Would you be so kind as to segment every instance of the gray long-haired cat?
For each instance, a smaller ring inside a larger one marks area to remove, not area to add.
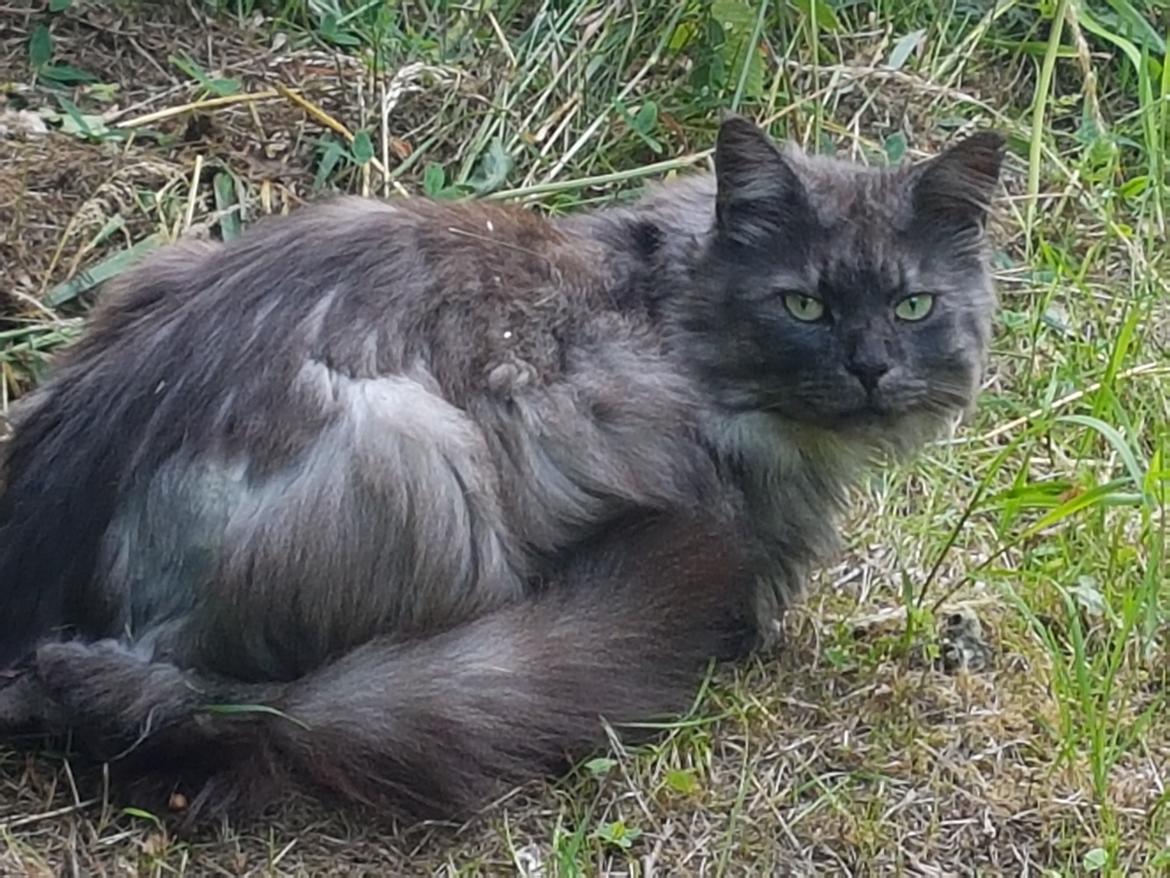
[[[730,116],[719,130],[714,176],[692,175],[627,206],[550,222],[522,209],[474,204],[340,200],[264,222],[232,244],[184,242],[149,259],[108,291],[84,339],[59,361],[53,378],[18,407],[0,470],[0,716],[0,726],[68,729],[125,777],[134,796],[186,790],[190,815],[260,803],[287,783],[342,795],[412,817],[463,815],[504,786],[556,769],[603,740],[601,722],[649,721],[684,709],[709,659],[733,657],[769,638],[812,564],[835,544],[834,518],[855,470],[883,451],[907,453],[974,401],[987,345],[994,300],[984,254],[985,220],[1002,161],[1002,138],[980,132],[926,162],[882,171],[776,148],[751,122]]]

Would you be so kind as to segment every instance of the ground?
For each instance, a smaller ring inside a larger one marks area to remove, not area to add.
[[[39,741],[0,751],[0,875],[319,875],[323,874],[724,875],[1162,875],[1170,868],[1170,712],[1167,708],[1170,589],[1165,551],[1170,409],[1167,137],[1170,127],[1169,21],[1155,1],[1060,2],[693,2],[408,2],[0,0],[0,411],[34,384],[51,351],[73,337],[98,283],[143,251],[181,235],[233,236],[255,219],[339,189],[380,195],[509,198],[549,211],[585,209],[707,160],[719,107],[735,107],[809,147],[875,162],[919,157],[969,128],[994,125],[1010,136],[1010,156],[993,239],[1002,307],[986,389],[975,417],[912,464],[878,472],[856,492],[846,553],[820,574],[806,602],[789,617],[781,651],[715,674],[692,712],[655,747],[600,753],[563,781],[524,788],[465,827],[394,828],[368,815],[295,800],[264,820],[180,839],[153,815],[125,810],[105,795],[102,770]]]

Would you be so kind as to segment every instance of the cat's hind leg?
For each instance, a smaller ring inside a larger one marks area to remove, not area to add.
[[[750,641],[754,559],[740,529],[719,518],[679,514],[630,521],[575,554],[549,590],[428,637],[404,641],[377,637],[296,681],[254,684],[187,670],[114,642],[49,644],[37,651],[35,673],[79,740],[108,760],[117,778],[137,792],[140,805],[154,808],[177,783],[190,800],[189,820],[205,812],[254,806],[291,783],[414,817],[462,817],[508,786],[554,770],[606,740],[601,718],[630,735],[642,734],[623,725],[666,719],[685,709],[710,659],[738,656]]]

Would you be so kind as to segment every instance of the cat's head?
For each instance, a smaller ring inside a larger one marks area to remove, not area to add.
[[[793,146],[777,147],[748,120],[731,116],[720,128],[715,156],[717,193],[715,233],[696,274],[695,298],[686,324],[701,340],[699,357],[722,402],[735,411],[769,411],[790,422],[887,439],[893,447],[912,445],[971,405],[979,387],[995,303],[984,243],[988,207],[998,181],[1003,154],[1003,139],[993,132],[976,133],[928,161],[877,170],[848,162],[805,155]]]

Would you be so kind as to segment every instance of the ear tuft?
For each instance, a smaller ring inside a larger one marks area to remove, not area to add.
[[[742,116],[726,113],[723,117],[716,142],[715,159],[717,186],[717,219],[719,231],[724,237],[742,244],[762,243],[780,233],[806,205],[803,186],[792,164],[760,128]]]

